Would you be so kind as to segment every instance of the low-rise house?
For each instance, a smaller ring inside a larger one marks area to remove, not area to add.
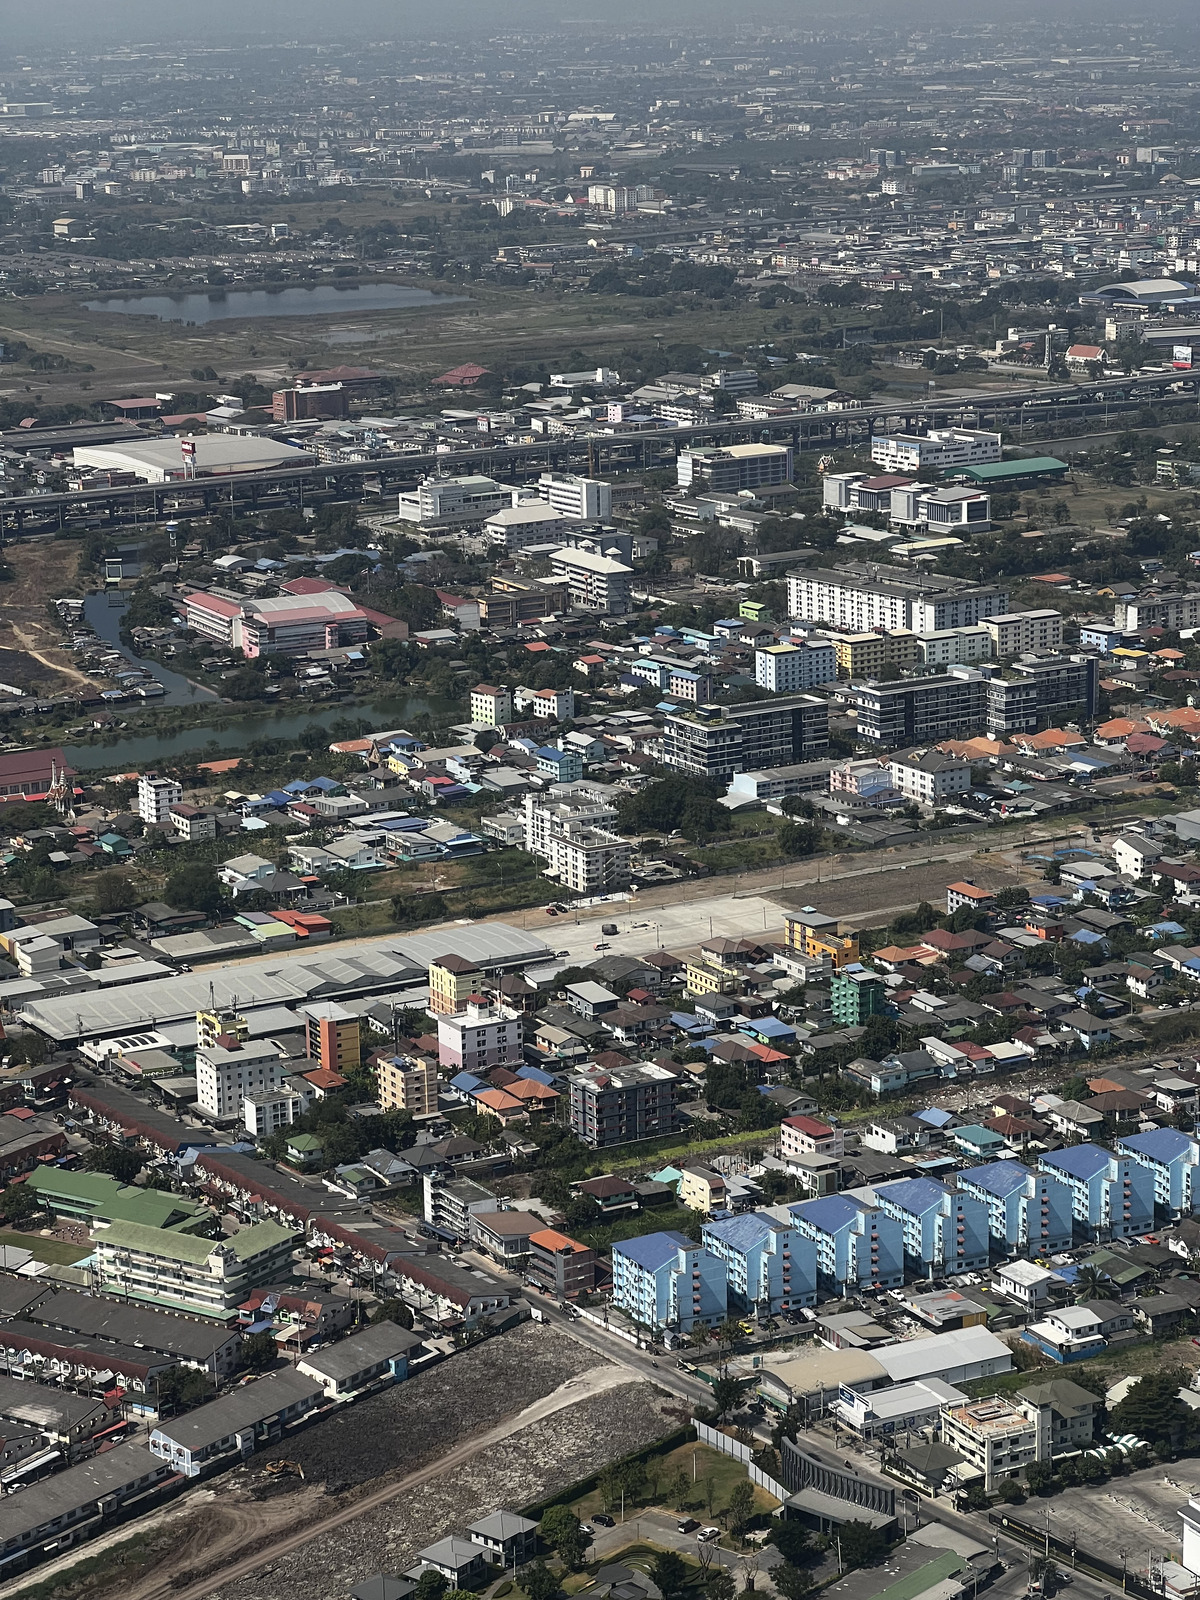
[[[179,1417],[158,1421],[149,1438],[149,1450],[186,1477],[198,1477],[204,1472],[250,1455],[262,1444],[279,1440],[286,1430],[314,1410],[323,1400],[322,1384],[294,1370],[286,1370],[257,1379]]]
[[[506,1569],[515,1569],[532,1559],[536,1552],[537,1542],[537,1523],[533,1520],[511,1512],[500,1510],[469,1524],[466,1530],[471,1540],[488,1552],[496,1564]]]
[[[386,1321],[368,1326],[350,1337],[308,1353],[298,1361],[295,1371],[319,1384],[327,1400],[350,1400],[364,1390],[378,1386],[381,1381],[402,1381],[407,1377],[409,1357],[422,1346],[420,1337],[392,1322]]]
[[[596,1281],[596,1252],[555,1229],[541,1228],[529,1235],[526,1270],[530,1283],[561,1300],[576,1299],[594,1290]]]

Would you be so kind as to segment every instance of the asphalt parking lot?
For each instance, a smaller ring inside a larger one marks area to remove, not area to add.
[[[1183,1529],[1178,1515],[1192,1493],[1200,1493],[1200,1458],[1190,1458],[1111,1480],[1100,1486],[1070,1488],[1048,1499],[1033,1498],[1012,1512],[1017,1518],[1033,1526],[1044,1527],[1047,1510],[1051,1535],[1104,1555],[1108,1559],[1119,1563],[1123,1550],[1130,1569],[1145,1573],[1151,1561],[1180,1554]]]

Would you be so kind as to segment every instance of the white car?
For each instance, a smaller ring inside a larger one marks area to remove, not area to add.
[[[710,1542],[719,1539],[721,1535],[721,1530],[716,1527],[703,1527],[696,1535],[697,1540],[701,1542]]]

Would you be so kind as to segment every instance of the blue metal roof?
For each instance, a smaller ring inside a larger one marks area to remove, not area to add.
[[[1077,1179],[1090,1179],[1106,1169],[1111,1158],[1108,1152],[1094,1145],[1083,1144],[1078,1146],[1049,1153],[1041,1157],[1042,1164],[1062,1171]]]
[[[954,1114],[939,1107],[931,1107],[914,1113],[915,1118],[922,1121],[935,1128],[942,1128],[954,1120]]]
[[[864,1208],[848,1198],[841,1196],[828,1196],[788,1206],[789,1212],[825,1233],[835,1234],[856,1218]]]
[[[963,1181],[999,1198],[1005,1198],[1023,1187],[1030,1175],[1029,1170],[1016,1161],[1002,1160],[973,1169],[963,1175]]]
[[[760,1245],[772,1231],[778,1230],[785,1226],[774,1219],[759,1212],[749,1212],[719,1221],[706,1223],[703,1231],[705,1236],[713,1235],[732,1250],[745,1251]]]
[[[678,1249],[697,1249],[696,1242],[675,1231],[663,1231],[624,1241],[615,1242],[612,1247],[614,1254],[622,1254],[647,1270],[654,1271],[675,1260]]]
[[[1189,1147],[1195,1148],[1196,1141],[1180,1130],[1169,1128],[1161,1128],[1120,1138],[1120,1149],[1134,1151],[1149,1157],[1154,1160],[1169,1163],[1186,1153]]]
[[[940,1209],[948,1193],[944,1186],[931,1179],[922,1178],[906,1180],[876,1188],[876,1194],[913,1215],[920,1215],[932,1209]]]

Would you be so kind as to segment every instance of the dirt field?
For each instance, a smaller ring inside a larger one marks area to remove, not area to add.
[[[234,1600],[330,1600],[373,1572],[409,1565],[418,1549],[496,1508],[515,1509],[589,1474],[614,1457],[651,1442],[676,1425],[669,1398],[556,1330],[529,1322],[293,1437],[281,1449],[265,1454],[195,1490],[157,1517],[114,1533],[110,1569],[87,1581],[87,1593],[131,1600],[199,1600],[217,1593]],[[96,1550],[93,1545],[0,1589],[8,1597],[61,1573],[57,1595],[74,1596],[70,1568]],[[304,1466],[306,1481],[267,1478],[265,1463],[279,1454]],[[138,1533],[148,1535],[138,1547],[123,1551],[120,1544]]]
[[[0,679],[22,689],[58,693],[91,682],[74,667],[69,651],[64,650],[62,632],[47,613],[47,602],[62,595],[79,595],[85,591],[76,574],[79,549],[74,541],[9,545],[4,558],[15,574],[13,582],[0,585]]]

